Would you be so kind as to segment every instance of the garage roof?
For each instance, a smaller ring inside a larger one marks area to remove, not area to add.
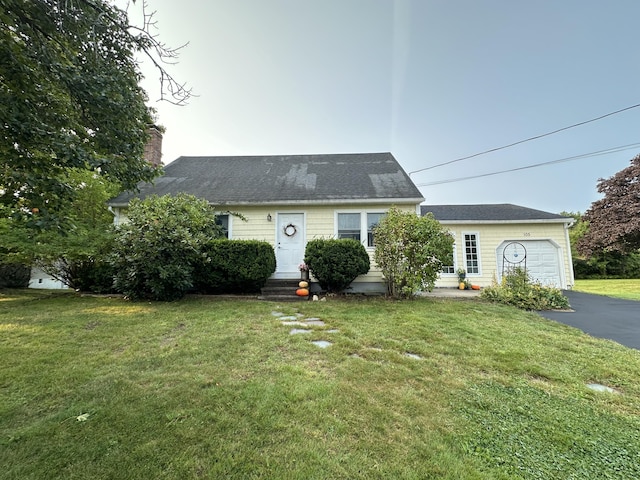
[[[421,205],[421,214],[424,215],[428,212],[432,212],[437,221],[451,223],[455,222],[482,223],[527,222],[571,223],[573,219],[561,215],[515,205],[511,204],[473,204],[469,205]]]

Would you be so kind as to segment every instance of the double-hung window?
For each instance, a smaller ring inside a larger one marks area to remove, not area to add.
[[[338,223],[338,239],[348,238],[355,239],[359,241],[361,240],[361,224],[360,213],[339,213],[337,221]]]
[[[465,258],[467,274],[479,274],[480,272],[479,247],[478,234],[474,233],[465,233],[464,238]]]
[[[375,247],[374,229],[378,224],[381,219],[384,215],[384,213],[367,213],[367,247]]]

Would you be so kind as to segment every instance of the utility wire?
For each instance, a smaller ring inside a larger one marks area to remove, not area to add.
[[[470,176],[431,182],[427,183],[416,184],[417,187],[425,187],[474,179],[506,173],[528,169],[555,164],[573,161],[579,159],[604,155],[632,149],[640,147],[640,143],[635,143],[622,146],[614,147],[607,149],[555,160],[530,165],[494,172]]]
[[[607,117],[621,113],[625,111],[640,107],[640,104],[636,104],[631,106],[612,112],[578,123],[565,127],[546,133],[535,136],[499,147],[494,148],[481,152],[442,163],[409,172],[409,177],[413,174],[458,162],[476,157],[504,149],[527,142],[548,136],[573,128],[597,121]]]

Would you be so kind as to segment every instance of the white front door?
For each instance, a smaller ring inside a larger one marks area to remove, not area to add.
[[[303,262],[306,244],[305,223],[304,224],[305,217],[303,213],[277,213],[277,220],[276,245],[276,258],[277,264],[275,276],[281,278],[295,278],[299,277],[299,272],[298,268],[299,264]]]

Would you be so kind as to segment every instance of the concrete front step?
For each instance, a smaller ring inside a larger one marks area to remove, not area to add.
[[[295,294],[296,291],[299,287],[300,280],[296,279],[270,279],[261,290],[261,298],[269,300],[280,301],[286,301],[307,300],[307,297],[300,297]]]

